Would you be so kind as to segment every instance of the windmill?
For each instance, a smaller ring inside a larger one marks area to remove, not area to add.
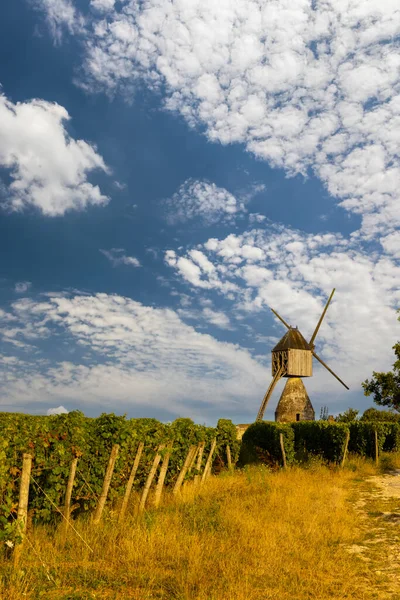
[[[348,387],[327,365],[315,352],[315,340],[318,332],[335,291],[333,289],[311,338],[308,343],[297,327],[291,327],[273,308],[272,311],[285,326],[288,330],[272,351],[272,372],[273,378],[261,404],[256,421],[262,420],[269,399],[279,379],[288,378],[276,410],[275,421],[315,420],[315,413],[301,378],[312,376],[312,357],[317,360],[347,389]]]

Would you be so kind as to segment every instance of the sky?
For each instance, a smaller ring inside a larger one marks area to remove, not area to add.
[[[325,405],[334,416],[352,406],[363,412],[373,401],[363,395],[361,383],[375,371],[389,370],[394,362],[393,345],[399,339],[400,271],[400,7],[397,0],[56,0],[15,0],[0,7],[0,410],[41,414],[79,409],[91,417],[107,412],[169,421],[182,416],[213,426],[220,417],[243,423],[253,422],[271,378],[271,349],[286,332],[270,306],[309,340],[330,292],[337,289],[316,340],[316,351],[349,387],[348,391],[315,360],[313,376],[304,381],[317,416]],[[264,416],[272,420],[285,380],[279,381]]]

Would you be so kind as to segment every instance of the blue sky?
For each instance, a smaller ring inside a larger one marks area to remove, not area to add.
[[[2,410],[22,410],[40,415],[53,408],[80,409],[93,416],[105,411],[170,420],[178,416],[191,416],[197,422],[215,423],[220,416],[251,423],[270,380],[270,350],[285,331],[269,310],[270,305],[309,337],[333,286],[337,290],[317,340],[317,351],[351,388],[348,392],[327,372],[314,364],[314,376],[305,382],[317,414],[325,404],[334,415],[350,406],[363,410],[372,403],[363,396],[360,384],[374,370],[388,370],[393,362],[392,347],[398,338],[400,215],[398,199],[400,123],[400,14],[396,2],[369,0],[336,3],[240,0],[203,1],[131,0],[18,0],[0,8],[0,326],[0,401]],[[266,416],[272,418],[284,382],[278,384]]]

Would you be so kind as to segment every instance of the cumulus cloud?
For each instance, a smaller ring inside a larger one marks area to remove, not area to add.
[[[240,142],[255,155],[292,174],[314,171],[345,210],[362,215],[362,234],[368,237],[400,226],[399,190],[400,162],[398,151],[400,124],[400,51],[398,41],[400,30],[400,9],[397,0],[356,0],[352,2],[293,0],[261,2],[257,0],[197,0],[186,2],[121,0],[113,10],[111,2],[96,0],[93,4],[108,8],[106,13],[93,12],[85,17],[84,86],[115,93],[140,82],[155,90],[164,90],[166,109],[179,112],[192,127],[201,126],[210,140],[224,144]],[[41,0],[47,15],[57,4],[56,0]],[[84,17],[74,12],[75,33]],[[66,12],[64,21],[72,32],[71,13]]]
[[[140,262],[137,258],[126,255],[124,249],[118,248],[114,248],[110,250],[100,250],[101,253],[106,256],[113,266],[125,265],[135,267],[139,267],[141,266]]]
[[[145,406],[168,411],[176,416],[191,415],[204,420],[204,411],[214,409],[220,414],[234,411],[245,402],[255,414],[268,374],[264,365],[251,356],[250,352],[236,345],[218,341],[209,335],[203,334],[183,322],[175,312],[168,309],[152,308],[124,297],[99,294],[95,296],[49,296],[44,303],[25,298],[15,302],[9,312],[20,330],[19,336],[24,340],[24,330],[28,331],[30,343],[34,343],[38,354],[34,361],[30,356],[13,364],[0,362],[0,396],[5,404],[16,398],[21,402],[77,402],[84,408],[90,404],[111,409],[117,402],[120,407]],[[86,357],[71,363],[70,358],[56,362],[46,355],[41,342],[41,332],[44,322],[61,352],[63,346],[57,339]]]
[[[372,370],[386,370],[392,362],[392,346],[399,337],[395,311],[400,305],[400,267],[397,262],[355,242],[351,242],[340,235],[329,233],[314,235],[270,224],[266,229],[253,229],[241,235],[232,234],[223,239],[210,238],[197,252],[203,255],[210,266],[198,270],[195,278],[189,269],[181,268],[193,261],[192,250],[182,255],[167,253],[167,263],[194,289],[201,288],[203,294],[216,291],[245,315],[269,314],[269,307],[275,308],[291,326],[298,325],[306,337],[310,337],[330,292],[335,286],[336,294],[318,338],[322,353],[353,387],[359,388],[360,382],[371,374]],[[335,379],[331,381],[323,376],[311,384],[325,390],[336,385]],[[283,334],[283,326],[276,322],[277,335]]]
[[[62,215],[69,210],[82,210],[91,205],[105,205],[109,199],[102,194],[98,186],[88,182],[88,177],[95,170],[107,171],[107,167],[95,147],[84,141],[71,138],[65,128],[65,124],[70,118],[65,108],[57,104],[35,99],[30,101],[14,103],[7,99],[4,95],[0,95],[0,166],[8,171],[12,181],[9,185],[6,204],[11,210],[20,211],[30,206],[37,208],[45,215],[53,217]]]
[[[51,415],[68,414],[69,411],[63,406],[60,406],[56,408],[51,408],[47,410],[47,415],[49,416]]]
[[[217,186],[213,183],[205,181],[200,181],[188,179],[171,198],[164,202],[168,212],[168,221],[172,224],[189,220],[199,216],[205,224],[211,224],[215,223],[219,221],[230,222],[239,214],[245,212],[245,202],[236,199],[236,197],[225,189]]]

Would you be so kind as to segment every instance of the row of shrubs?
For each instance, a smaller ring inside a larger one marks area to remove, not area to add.
[[[165,485],[172,485],[176,480],[190,446],[204,441],[203,467],[213,439],[217,440],[215,455],[216,463],[226,463],[226,446],[230,445],[232,460],[237,460],[240,445],[236,438],[236,428],[230,420],[220,419],[216,428],[195,424],[191,419],[185,418],[178,419],[171,423],[162,423],[153,418],[130,419],[112,414],[103,414],[97,418],[89,418],[79,411],[74,411],[67,414],[48,416],[37,416],[14,413],[0,413],[0,528],[10,520],[18,504],[19,479],[23,452],[29,452],[33,457],[33,481],[30,490],[29,505],[35,521],[48,522],[60,517],[53,506],[62,507],[71,461],[74,457],[79,457],[73,496],[75,514],[92,510],[100,493],[107,464],[113,444],[119,444],[120,448],[110,490],[110,501],[123,495],[139,442],[143,442],[145,446],[135,481],[136,488],[142,487],[149,472],[156,450],[160,444],[174,443]],[[45,496],[37,486],[45,492]]]
[[[279,434],[283,435],[287,464],[306,459],[310,455],[317,455],[326,461],[336,463],[340,462],[343,456],[347,433],[350,433],[348,451],[367,457],[375,457],[375,430],[377,434],[379,451],[395,451],[400,450],[400,422],[379,422],[357,421],[350,423],[335,423],[324,421],[307,421],[291,423],[263,422],[253,423],[245,432],[243,436],[239,460],[240,465],[260,462],[281,465],[283,461]]]

